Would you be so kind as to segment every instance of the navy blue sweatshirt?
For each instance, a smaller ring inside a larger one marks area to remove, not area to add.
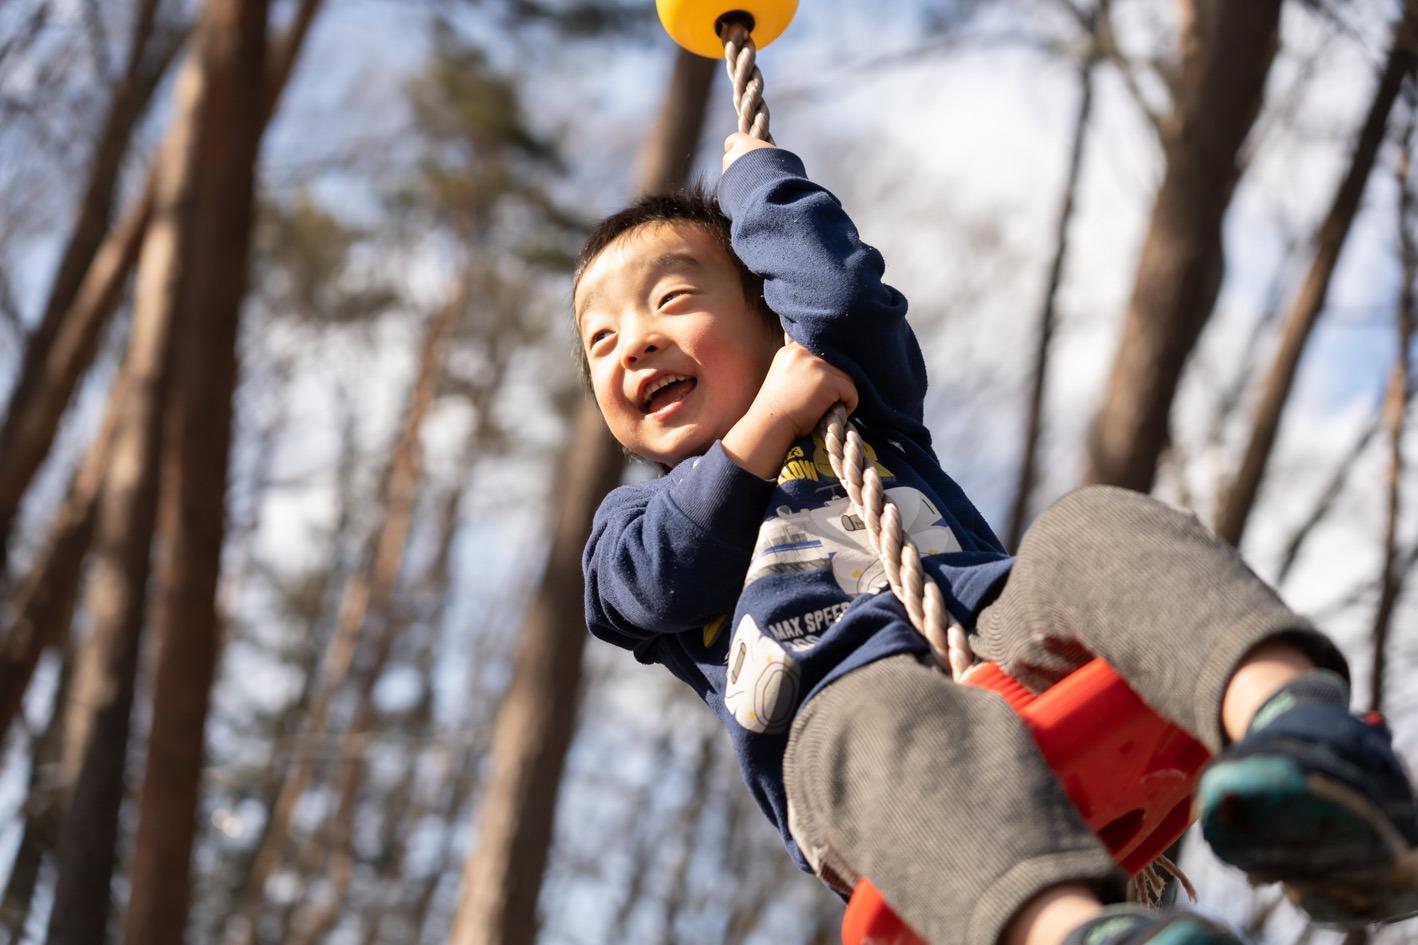
[[[781,762],[794,712],[840,675],[888,655],[929,651],[887,585],[819,438],[808,436],[791,448],[776,481],[764,480],[734,464],[716,441],[704,455],[685,460],[660,479],[617,488],[600,504],[583,557],[587,626],[595,636],[633,651],[640,662],[661,664],[693,688],[726,725],[749,788],[802,869],[808,867],[788,832]],[[1006,575],[1012,560],[961,488],[943,472],[922,419],[927,376],[918,343],[906,320],[907,300],[883,281],[883,257],[861,240],[834,195],[807,179],[800,159],[781,149],[757,149],[740,157],[718,183],[719,202],[732,221],[731,246],[748,268],[764,278],[764,297],[792,339],[851,375],[861,400],[852,418],[953,616],[968,628]]]

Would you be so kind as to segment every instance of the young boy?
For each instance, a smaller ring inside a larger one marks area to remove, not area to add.
[[[992,693],[954,683],[928,666],[927,647],[889,590],[813,429],[832,403],[845,402],[954,619],[971,631],[975,652],[1037,688],[1100,654],[1156,709],[1221,755],[1200,790],[1203,830],[1219,855],[1265,881],[1283,881],[1319,920],[1346,923],[1389,920],[1418,911],[1411,849],[1418,837],[1412,790],[1383,725],[1350,716],[1344,657],[1193,519],[1142,496],[1104,487],[1076,491],[1040,516],[1013,559],[935,457],[922,417],[926,369],[900,294],[882,282],[883,265],[829,193],[808,180],[797,157],[741,134],[728,138],[717,204],[696,195],[648,198],[602,222],[589,239],[577,265],[572,300],[584,369],[611,432],[630,451],[667,469],[665,477],[613,490],[599,509],[583,559],[589,630],[685,680],[725,723],[749,788],[797,861],[844,895],[866,874],[906,922],[932,943],[1032,945],[1231,941],[1227,933],[1197,916],[1104,909],[1120,898],[1125,877],[1070,803],[1014,713]]]

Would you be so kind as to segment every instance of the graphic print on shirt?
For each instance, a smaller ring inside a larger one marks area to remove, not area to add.
[[[725,706],[740,725],[751,732],[766,734],[781,732],[787,728],[796,707],[799,687],[800,671],[797,663],[778,642],[761,632],[751,615],[745,614],[735,630],[728,654],[727,683],[724,693]]]
[[[845,613],[852,598],[884,589],[889,583],[879,559],[872,550],[863,520],[850,510],[850,501],[828,467],[825,444],[815,437],[813,456],[809,457],[797,446],[787,456],[778,482],[805,480],[822,483],[823,505],[795,510],[784,504],[760,528],[745,579],[744,587],[771,575],[828,571],[846,599],[797,614],[774,614],[772,621],[752,628],[772,638],[786,652],[803,653],[818,645],[823,634]],[[885,490],[887,495],[900,511],[903,527],[923,556],[962,550],[961,544],[931,500],[915,487],[900,486]],[[867,451],[881,474],[890,475],[875,459],[875,453],[868,444]]]
[[[796,480],[827,481],[838,481],[831,467],[828,451],[824,439],[820,434],[814,433],[812,438],[813,444],[813,456],[807,457],[801,446],[794,445],[789,451],[782,465],[777,481],[779,485]],[[883,480],[894,479],[894,474],[879,462],[875,448],[864,440],[863,445],[868,460]]]
[[[830,569],[840,589],[850,597],[881,590],[888,583],[881,563],[870,547],[864,523],[850,508],[850,500],[842,495],[820,507],[793,512],[788,506],[779,507],[776,516],[762,524],[745,581],[745,587],[768,574],[799,573]],[[923,556],[962,550],[954,532],[942,523],[940,513],[923,493],[912,487],[894,487],[885,492],[901,511],[903,529],[911,538]]]

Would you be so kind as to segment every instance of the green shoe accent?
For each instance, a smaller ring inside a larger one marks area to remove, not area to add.
[[[1101,920],[1089,928],[1084,938],[1084,945],[1102,945],[1115,936],[1123,934],[1146,921],[1135,915],[1129,914]]]
[[[1247,730],[1251,732],[1258,731],[1262,729],[1277,717],[1297,705],[1297,700],[1294,694],[1283,690],[1271,698],[1254,714]]]
[[[1198,790],[1203,834],[1220,858],[1263,880],[1316,879],[1340,872],[1377,877],[1392,869],[1396,852],[1380,829],[1388,824],[1366,799],[1341,785],[1305,771],[1290,759],[1272,756],[1254,756],[1216,764],[1204,774]]]
[[[1296,762],[1283,757],[1259,755],[1215,763],[1202,777],[1197,793],[1203,835],[1219,858],[1245,871],[1256,882],[1284,882],[1298,903],[1319,923],[1350,927],[1376,922],[1391,922],[1418,912],[1418,869],[1404,839],[1371,801],[1347,786],[1314,773],[1307,774]]]
[[[1198,921],[1187,916],[1174,919],[1163,926],[1153,935],[1146,939],[1147,945],[1239,945],[1238,938],[1207,922]]]
[[[1182,912],[1156,912],[1137,905],[1117,905],[1107,906],[1102,914],[1070,932],[1064,939],[1064,945],[1244,945],[1241,939],[1228,930],[1197,914]]]

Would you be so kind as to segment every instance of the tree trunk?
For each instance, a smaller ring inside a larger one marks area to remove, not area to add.
[[[161,164],[153,165],[140,196],[97,249],[47,350],[42,381],[28,397],[26,410],[6,417],[19,441],[40,443],[46,452],[74,387],[92,359],[101,332],[116,306],[141,249],[153,208]],[[62,622],[66,625],[72,601],[65,605],[66,582],[77,581],[81,559],[88,547],[93,509],[84,521],[76,492],[85,478],[79,473],[51,531],[49,549],[11,599],[15,622],[0,640],[0,735],[5,731],[26,690],[35,664],[50,634]],[[266,79],[263,122],[270,118],[321,0],[304,0],[279,47],[281,51]],[[4,514],[0,511],[0,578],[3,582],[3,546]],[[91,456],[84,461],[103,473],[108,460]],[[115,386],[110,413],[122,404]],[[0,480],[9,467],[0,463]],[[30,627],[40,627],[39,635],[32,634]]]
[[[348,770],[337,788],[338,802],[328,824],[330,839],[331,854],[320,873],[327,877],[329,889],[319,900],[307,903],[295,913],[289,934],[283,939],[283,945],[314,945],[334,927],[345,907],[354,872],[355,856],[352,847],[354,823],[360,792],[364,782],[362,756],[367,746],[366,739],[357,733],[351,742],[345,764]]]
[[[689,880],[690,864],[698,848],[698,828],[706,819],[710,808],[703,804],[703,798],[710,796],[710,784],[715,764],[720,757],[716,750],[720,745],[721,730],[716,720],[701,715],[695,750],[689,773],[690,789],[673,823],[669,824],[668,836],[660,838],[662,843],[670,841],[679,845],[667,866],[665,887],[662,895],[660,927],[665,940],[675,940],[676,922],[684,912],[692,911]]]
[[[8,537],[13,520],[32,477],[47,454],[59,418],[82,371],[92,359],[105,316],[87,320],[92,326],[70,364],[56,371],[55,344],[63,334],[73,335],[70,310],[107,234],[115,190],[132,133],[183,40],[183,30],[152,39],[158,0],[140,0],[129,47],[127,65],[113,92],[105,119],[96,141],[84,193],[78,205],[75,226],[63,251],[41,318],[29,338],[0,431],[0,454],[7,458],[0,466],[0,571],[4,570]]]
[[[655,794],[661,790],[660,782],[647,778],[630,793],[621,794],[620,808],[629,814],[618,830],[613,830],[630,860],[629,872],[617,884],[616,893],[620,897],[606,939],[610,941],[632,941],[632,922],[646,892],[646,887],[659,876],[658,861],[663,833],[659,818],[651,819],[640,815],[641,811],[651,810]],[[681,735],[674,726],[663,726],[647,754],[654,769],[668,769],[673,762],[675,744]]]
[[[63,769],[72,788],[61,831],[58,875],[47,940],[52,945],[85,945],[105,939],[119,812],[123,797],[129,718],[150,565],[150,549],[157,507],[163,413],[169,398],[175,311],[180,294],[183,209],[193,193],[184,159],[191,142],[194,72],[189,67],[180,81],[183,95],[176,124],[164,150],[151,223],[142,250],[130,340],[124,366],[113,459],[107,469],[97,514],[94,565],[87,590],[93,630],[80,649],[73,694],[67,710]]]
[[[584,396],[578,406],[572,432],[557,478],[556,520],[547,567],[517,638],[521,644],[514,661],[513,676],[494,726],[491,776],[476,828],[477,846],[465,865],[460,900],[450,934],[451,945],[530,945],[536,935],[538,894],[549,852],[559,783],[575,721],[585,629],[580,603],[584,591],[579,561],[596,507],[620,477],[624,462],[594,403]],[[717,63],[679,51],[656,131],[643,153],[638,190],[648,192],[669,190],[684,185],[700,135],[708,92]]]
[[[92,360],[99,339],[137,257],[151,204],[156,169],[116,230],[106,231],[121,161],[133,128],[185,37],[185,31],[176,30],[161,38],[157,50],[139,58],[151,28],[155,0],[146,0],[136,21],[128,74],[119,84],[95,150],[88,189],[80,206],[80,217],[65,250],[40,323],[28,341],[17,382],[0,425],[0,454],[8,459],[0,468],[0,573],[3,577],[9,532],[28,485],[46,456],[74,388]],[[263,105],[266,121],[272,114],[322,0],[303,0],[281,41],[266,81]]]
[[[1418,21],[1418,11],[1411,10],[1398,25],[1390,53],[1356,145],[1354,155],[1318,233],[1315,256],[1291,308],[1276,356],[1263,384],[1251,434],[1238,471],[1217,515],[1216,534],[1239,547],[1266,468],[1304,348],[1322,309],[1328,289],[1384,135],[1389,115],[1404,77],[1412,73],[1416,59],[1412,46]]]
[[[53,853],[58,833],[61,800],[47,772],[59,762],[62,746],[64,711],[72,678],[74,647],[66,646],[63,650],[58,682],[52,703],[50,717],[43,731],[31,747],[31,767],[21,835],[13,856],[3,892],[0,896],[0,930],[4,931],[8,945],[18,945],[25,940],[24,930],[27,926],[44,860]]]
[[[191,178],[191,195],[182,219],[181,293],[177,294],[179,367],[175,379],[174,413],[168,426],[167,462],[176,480],[167,492],[175,504],[164,598],[156,623],[158,658],[153,690],[153,713],[130,884],[132,889],[125,929],[127,942],[170,945],[183,942],[190,894],[190,858],[204,750],[204,729],[221,628],[215,599],[225,532],[225,503],[239,317],[245,291],[254,202],[255,166],[264,125],[267,0],[209,0],[198,28],[188,89],[192,96],[191,145],[182,156],[188,165],[178,172],[174,155],[169,170]]]
[[[440,647],[437,637],[441,627],[444,601],[448,595],[448,584],[436,581],[430,587],[437,595],[433,619],[425,621],[429,636],[415,661],[419,668],[420,697],[412,715],[416,721],[411,734],[431,736],[432,772],[422,777],[421,762],[411,758],[399,780],[386,795],[380,806],[384,815],[380,850],[374,858],[377,868],[375,889],[364,912],[363,945],[378,945],[383,939],[383,924],[395,901],[405,899],[412,872],[408,863],[409,838],[418,831],[421,823],[435,808],[440,792],[452,779],[453,749],[434,733],[433,711],[434,672]]]
[[[337,518],[329,538],[323,543],[325,565],[309,577],[309,585],[297,601],[290,601],[282,608],[292,620],[307,629],[308,641],[294,653],[289,667],[301,681],[300,691],[271,718],[263,734],[270,746],[260,774],[251,778],[247,797],[267,811],[275,810],[283,785],[291,753],[306,750],[298,739],[315,695],[320,658],[336,619],[339,602],[337,593],[360,563],[345,564],[341,549],[346,547],[353,532],[357,491],[355,483],[359,452],[348,416],[341,424],[339,456],[335,464]],[[253,865],[273,832],[265,828],[251,848],[234,854],[222,875],[231,878],[200,939],[206,942],[221,942],[231,916],[238,914],[238,907],[260,884],[252,883]]]
[[[1222,221],[1239,174],[1237,156],[1261,105],[1265,82],[1276,48],[1281,0],[1197,0],[1183,5],[1182,65],[1174,108],[1164,127],[1165,170],[1150,218],[1118,348],[1104,396],[1090,436],[1085,481],[1148,491],[1153,483],[1162,450],[1168,439],[1168,416],[1184,366],[1214,305],[1223,271]]]
[[[155,167],[142,193],[99,247],[68,309],[52,330],[53,336],[40,346],[30,342],[21,371],[32,370],[37,374],[33,382],[21,377],[4,424],[4,456],[15,459],[0,466],[0,536],[0,554],[30,481],[45,458],[76,384],[93,359],[102,331],[115,310],[141,250],[152,211],[157,171]],[[29,362],[40,360],[34,351],[43,348],[43,361],[30,369]]]
[[[23,580],[14,588],[10,603],[14,617],[0,642],[0,744],[22,705],[24,695],[43,651],[70,628],[84,561],[92,540],[97,513],[99,491],[112,457],[115,436],[125,400],[121,375],[114,385],[104,422],[76,472],[43,547]]]
[[[304,728],[309,735],[322,735],[328,730],[330,707],[352,664],[361,631],[373,613],[376,620],[386,621],[410,529],[419,470],[420,433],[441,377],[445,342],[456,319],[466,303],[466,284],[430,322],[423,343],[418,370],[382,489],[384,515],[364,557],[364,564],[345,587],[335,628],[322,662],[312,704]],[[244,894],[228,931],[228,943],[252,942],[267,880],[280,863],[286,846],[290,821],[296,805],[313,778],[315,761],[307,752],[299,752],[271,808],[261,843],[247,878]]]
[[[1097,62],[1096,51],[1091,50],[1079,66],[1079,99],[1064,186],[1064,193],[1055,231],[1055,251],[1050,267],[1039,317],[1037,340],[1026,419],[1026,426],[1013,503],[1006,533],[1007,547],[1017,548],[1029,520],[1031,503],[1037,480],[1037,456],[1043,428],[1043,416],[1050,348],[1056,320],[1056,305],[1068,252],[1069,229],[1073,214],[1093,101],[1093,74]]]
[[[285,945],[311,945],[332,928],[345,904],[353,875],[353,822],[366,768],[362,751],[347,753],[337,767],[335,791],[340,800],[335,810],[305,843],[300,855],[302,873],[309,874],[329,873],[332,879],[330,892],[321,901],[308,903],[295,915],[292,938]],[[429,615],[420,622],[437,634],[451,583],[454,545],[461,521],[461,509],[471,484],[465,479],[451,484],[433,506],[438,535],[434,542],[435,554],[426,576],[426,592],[435,603]],[[373,692],[400,636],[407,630],[407,621],[396,617],[387,605],[371,621],[377,632],[368,660],[359,674],[357,704],[345,730],[357,743],[363,741],[377,718]],[[470,431],[452,468],[462,471],[474,468],[494,394],[500,389],[509,358],[493,338],[488,349],[491,364],[468,399],[471,410]],[[399,824],[390,824],[390,849],[383,858],[393,878],[404,860],[406,847]],[[405,803],[400,810],[385,810],[385,817],[422,816],[422,806]],[[401,792],[406,798],[412,791],[416,765],[411,763]],[[382,918],[378,910],[368,919],[366,934],[375,935]],[[444,360],[440,355],[424,359],[431,369]],[[324,869],[326,855],[333,864]]]

